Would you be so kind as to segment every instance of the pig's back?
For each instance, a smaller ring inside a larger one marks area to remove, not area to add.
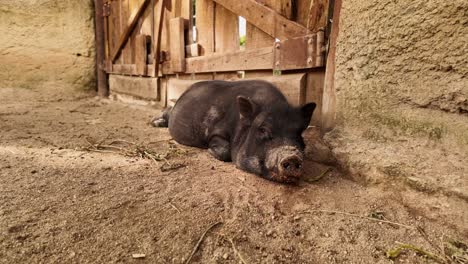
[[[288,107],[287,101],[283,94],[274,86],[268,82],[255,80],[229,82],[227,81],[204,81],[193,84],[187,91],[183,93],[176,103],[172,110],[169,122],[169,130],[174,139],[181,144],[197,147],[206,148],[208,145],[208,135],[205,133],[210,129],[205,122],[209,113],[216,112],[222,116],[223,127],[233,133],[239,117],[237,102],[237,96],[244,96],[251,99],[262,107],[274,104],[275,106],[282,105]]]

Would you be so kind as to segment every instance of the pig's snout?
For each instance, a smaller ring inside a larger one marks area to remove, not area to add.
[[[292,180],[296,179],[302,176],[302,165],[303,161],[301,157],[297,155],[293,155],[282,159],[278,167],[279,167],[279,172],[283,177],[287,179]]]
[[[280,182],[297,182],[303,173],[303,155],[301,151],[297,148],[293,146],[280,146],[282,147],[277,147],[269,151],[267,160],[266,165],[268,169],[273,180]]]

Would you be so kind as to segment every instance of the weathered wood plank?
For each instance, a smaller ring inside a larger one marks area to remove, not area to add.
[[[163,1],[162,16],[162,27],[161,31],[160,52],[166,54],[170,53],[169,52],[170,46],[170,19],[174,18],[175,16],[175,0],[164,0],[166,1],[160,0]],[[160,59],[168,60],[168,56],[162,58],[162,55]]]
[[[215,7],[215,52],[223,52],[239,50],[240,46],[239,41],[239,29],[238,16],[220,5],[216,4]]]
[[[215,72],[220,72],[244,70],[251,70],[272,69],[273,61],[273,47],[259,48],[261,49],[239,51],[216,54],[197,57],[189,58],[186,59],[186,66],[185,73]],[[164,63],[162,68],[163,74],[169,74],[173,73],[169,63]]]
[[[302,37],[290,39],[275,43],[275,58],[274,58],[276,70],[289,70],[320,67],[323,66],[323,60],[324,44],[323,31],[321,31],[316,34],[309,35]]]
[[[155,76],[159,76],[160,57],[162,32],[164,21],[164,1],[162,0],[158,0],[154,9],[154,27],[153,50],[153,59],[154,71],[152,74]]]
[[[305,100],[304,97],[304,91],[306,83],[306,73],[299,73],[297,74],[287,74],[279,76],[257,77],[252,79],[263,80],[270,82],[274,85],[278,87],[281,92],[285,95],[288,101],[293,105],[298,106],[303,104]],[[184,91],[188,89],[190,85],[202,81],[200,80],[183,80],[175,78],[169,78],[168,83],[168,105],[173,105],[177,99],[181,96]],[[217,79],[221,79],[225,80],[224,75],[223,78],[214,78]],[[237,80],[237,78],[233,78],[232,80]]]
[[[146,75],[147,71],[147,44],[146,46],[147,40],[147,36],[142,34],[140,34],[136,36],[135,41],[135,54],[136,54],[135,58],[136,70],[136,74],[140,76]]]
[[[183,80],[175,78],[169,78],[167,84],[167,105],[172,106],[174,105],[176,100],[188,89],[188,87],[194,83],[198,82],[199,81],[187,80]]]
[[[159,100],[161,99],[158,92],[158,79],[154,78],[134,77],[117,75],[111,74],[109,77],[110,89],[111,93],[120,93],[133,96],[140,98],[152,100]]]
[[[196,0],[196,22],[197,38],[197,42],[200,46],[200,54],[201,56],[210,54],[214,52],[214,13],[215,5],[212,0]]]
[[[297,10],[297,14],[296,21],[302,25],[306,27],[313,32],[316,32],[322,28],[326,27],[327,23],[328,13],[328,8],[329,0],[296,0]]]
[[[116,46],[112,53],[111,60],[115,61],[123,46],[128,40],[128,36],[129,37],[138,21],[139,18],[144,11],[149,1],[150,0],[143,0],[140,4],[136,10],[133,10],[129,20],[126,25],[125,29],[124,29],[122,34],[121,34]]]
[[[120,24],[120,3],[116,1],[112,1],[111,3],[110,1],[110,24],[109,29],[110,27],[111,41],[111,47],[112,47],[111,51],[115,50],[118,46],[121,29]],[[117,56],[113,56],[111,52],[111,62],[113,63],[117,60],[118,65],[119,64],[121,63],[120,58],[118,61],[116,57]]]
[[[186,45],[185,47],[185,51],[186,57],[195,57],[200,56],[200,47],[198,43],[192,43],[194,44]]]
[[[185,27],[185,38],[186,44],[190,44],[194,43],[193,36],[193,5],[192,0],[181,0],[181,14],[180,16],[185,19],[186,22]]]
[[[303,26],[295,22],[290,20],[274,11],[274,10],[252,0],[235,1],[229,0],[214,0],[216,3],[221,5],[237,15],[242,16],[249,22],[271,36],[282,40],[306,35],[309,31]]]
[[[163,77],[165,78],[159,78],[159,84],[158,82],[159,88],[159,100],[162,107],[167,107],[167,78]]]
[[[109,73],[113,74],[128,75],[137,75],[136,72],[136,65],[134,64],[115,64]]]
[[[295,106],[299,106],[305,103],[305,99],[306,77],[306,73],[300,73],[296,74],[285,74],[278,76],[261,77],[260,79],[267,81],[277,86],[280,91],[285,95],[289,103]],[[259,79],[258,77],[254,79]]]
[[[129,4],[129,0],[122,0],[121,3],[121,23],[122,27],[124,27],[128,20],[130,15]],[[122,53],[123,63],[124,64],[128,64],[132,63],[132,53],[133,51],[131,47],[130,41],[129,41],[124,45]]]
[[[126,44],[132,50],[130,62],[129,60],[128,64],[135,64],[136,60],[136,55],[135,51],[136,47],[136,35],[138,34],[137,30],[133,29],[130,35]],[[129,0],[129,17],[125,22],[126,24],[129,20],[131,15],[138,7],[141,0]],[[136,29],[138,26],[138,21],[135,27]]]
[[[250,23],[247,22],[246,39],[246,48],[248,49],[264,47],[273,45],[275,39]],[[258,2],[274,10],[281,15],[285,16],[286,18],[291,19],[292,13],[292,0],[255,0]]]
[[[94,0],[95,7],[95,37],[96,53],[96,57],[97,87],[98,95],[102,97],[107,97],[108,95],[107,75],[105,71],[105,52],[104,21],[105,17],[103,15],[103,0]]]
[[[185,72],[185,53],[184,30],[184,19],[180,17],[176,18],[170,20],[170,38],[171,47],[170,45],[171,61],[171,70],[175,72]]]
[[[322,113],[322,100],[324,83],[325,73],[324,69],[321,68],[316,71],[314,71],[307,73],[307,82],[306,89],[305,102],[314,102],[317,106],[312,117],[311,124],[319,126],[321,125]]]
[[[115,64],[110,72],[108,73],[122,75],[127,75],[138,76],[136,66],[136,64]],[[143,76],[153,77],[157,77],[154,74],[154,65],[152,64],[148,64],[146,65],[147,69],[147,74]]]
[[[152,9],[150,8],[145,8],[145,9],[142,14],[140,19],[142,20],[141,27],[139,31],[139,35],[140,34],[151,36],[152,22]]]
[[[112,48],[111,45],[110,27],[109,16],[106,14],[105,14],[110,7],[108,2],[104,1],[102,12],[104,17],[104,32],[105,50],[106,70],[107,71],[108,70],[107,67],[108,61],[110,57],[110,49]]]
[[[327,131],[331,130],[335,124],[336,99],[335,92],[335,71],[336,67],[335,63],[336,49],[336,45],[338,37],[339,31],[339,23],[342,1],[343,0],[335,0],[334,4],[333,13],[333,22],[330,37],[330,46],[327,59],[326,67],[325,80],[323,92],[322,111],[322,130]]]

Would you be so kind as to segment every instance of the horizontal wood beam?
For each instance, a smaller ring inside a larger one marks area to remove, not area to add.
[[[213,0],[217,3],[234,13],[245,18],[248,22],[273,37],[282,40],[298,37],[311,33],[307,28],[279,14],[275,11],[253,0],[244,0],[240,1],[226,0]]]
[[[107,72],[110,74],[127,75],[138,76],[137,68],[136,64],[114,64],[113,66],[112,64],[112,69]],[[147,73],[142,76],[155,77],[154,69],[154,65],[152,64],[148,64],[146,65],[147,69]]]
[[[189,58],[185,59],[186,66],[185,73],[219,72],[250,70],[254,70],[273,69],[273,47],[267,47],[258,49],[222,53],[198,57]],[[164,62],[162,69],[163,74],[171,74],[175,72],[171,70],[170,62]]]
[[[113,63],[117,58],[117,57],[121,50],[128,40],[129,37],[137,23],[139,18],[145,10],[146,7],[150,0],[143,0],[138,7],[138,8],[133,11],[124,29],[122,34],[119,39],[118,43],[115,49],[111,54],[111,62]],[[116,14],[111,14],[114,15]]]

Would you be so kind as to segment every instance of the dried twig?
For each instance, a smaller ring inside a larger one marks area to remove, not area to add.
[[[402,227],[409,229],[417,229],[414,227],[399,223],[386,220],[383,220],[375,218],[350,213],[338,211],[328,210],[308,210],[301,213],[308,213],[317,212],[321,213],[338,214],[345,215],[358,218],[365,219],[373,221],[385,223],[394,225]]]
[[[201,236],[193,249],[189,257],[185,263],[186,264],[190,263],[193,256],[196,252],[198,249],[200,245],[204,239],[207,233],[208,232],[213,228],[223,223],[221,222],[217,222],[208,227],[205,231]]]
[[[181,213],[181,211],[173,204],[169,202],[168,204],[173,208],[179,213]]]
[[[230,242],[234,251],[243,264],[247,264],[247,263],[243,258],[239,252],[238,252],[232,239],[231,238],[227,238]]]

